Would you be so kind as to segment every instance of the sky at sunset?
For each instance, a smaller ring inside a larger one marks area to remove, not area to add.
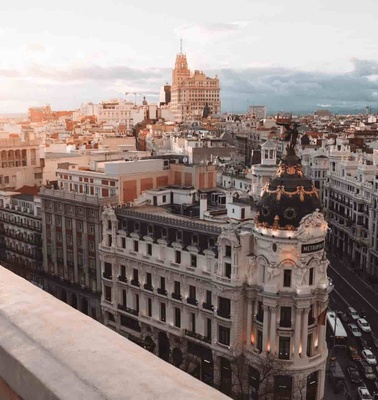
[[[266,105],[271,112],[282,110],[297,112],[314,111],[323,107],[333,110],[360,110],[369,104],[376,113],[378,108],[378,55],[377,26],[378,2],[371,0],[352,2],[337,0],[314,0],[310,2],[295,0],[270,0],[266,1],[238,0],[228,2],[192,0],[188,2],[172,1],[97,0],[33,1],[0,2],[0,113],[26,113],[28,107],[50,105],[54,110],[78,108],[82,102],[97,102],[114,98],[127,98],[134,101],[134,95],[125,96],[125,92],[135,92],[138,104],[144,95],[150,103],[159,101],[160,87],[170,81],[176,55],[180,50],[180,37],[191,70],[199,69],[212,78],[217,73],[221,84],[222,111],[246,113],[248,105]]]

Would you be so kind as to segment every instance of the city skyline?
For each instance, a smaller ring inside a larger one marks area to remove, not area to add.
[[[176,54],[180,52],[180,38],[191,70],[203,70],[208,77],[219,76],[221,88],[222,112],[246,112],[249,105],[264,104],[270,113],[283,109],[295,112],[309,112],[324,108],[340,112],[362,111],[368,105],[376,113],[378,93],[378,59],[372,59],[378,48],[374,40],[374,16],[378,10],[377,4],[368,0],[363,0],[358,7],[336,0],[330,5],[321,0],[314,1],[310,10],[303,3],[293,0],[283,5],[276,0],[265,3],[249,3],[244,0],[238,0],[233,6],[202,4],[194,0],[189,8],[184,9],[182,4],[144,2],[139,5],[124,4],[117,0],[108,2],[106,8],[99,1],[74,3],[68,0],[56,10],[38,0],[30,11],[26,2],[20,0],[8,7],[2,6],[0,36],[3,56],[0,61],[0,83],[3,89],[0,98],[0,113],[26,113],[29,107],[50,104],[53,109],[77,109],[82,102],[96,102],[118,97],[134,101],[134,95],[125,96],[125,92],[136,93],[139,105],[144,95],[149,102],[158,102],[160,86],[170,82]]]

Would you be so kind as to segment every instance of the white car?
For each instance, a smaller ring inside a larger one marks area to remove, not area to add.
[[[377,361],[374,355],[371,350],[367,349],[366,349],[362,351],[362,357],[368,364],[372,366],[376,366],[377,365]]]
[[[352,319],[354,321],[360,318],[359,314],[357,312],[353,307],[348,307],[347,312],[348,310],[348,313]]]
[[[348,323],[348,327],[354,337],[357,338],[362,336],[362,334],[358,328],[356,324],[354,324],[350,323],[349,325]]]
[[[371,328],[368,322],[364,318],[360,318],[357,320],[357,324],[362,331],[367,332],[371,332]]]
[[[366,387],[358,387],[358,391],[359,399],[362,400],[372,400],[373,398],[369,391]]]

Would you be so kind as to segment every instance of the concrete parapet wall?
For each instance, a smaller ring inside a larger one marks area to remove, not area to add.
[[[219,392],[167,363],[116,333],[57,299],[0,266],[0,399],[20,400],[75,400],[168,399],[225,399],[229,398]]]

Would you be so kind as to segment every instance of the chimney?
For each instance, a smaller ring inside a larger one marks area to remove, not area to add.
[[[202,193],[200,195],[200,219],[204,219],[204,214],[207,210],[207,194],[203,193]]]

